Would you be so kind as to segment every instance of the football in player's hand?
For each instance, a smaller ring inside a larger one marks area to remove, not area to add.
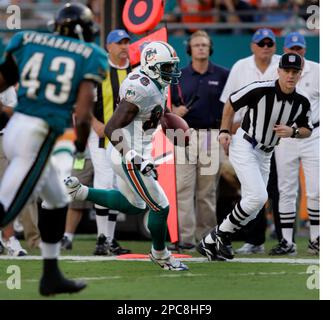
[[[165,113],[160,122],[161,124],[162,129],[167,138],[175,145],[184,147],[185,146],[189,145],[190,128],[189,127],[186,121],[182,118],[173,113]]]

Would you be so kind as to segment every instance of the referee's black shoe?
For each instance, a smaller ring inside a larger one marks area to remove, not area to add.
[[[233,259],[234,257],[234,251],[231,242],[231,234],[232,233],[220,231],[219,228],[216,233],[216,247],[219,255],[222,256],[227,259]]]
[[[205,242],[205,236],[199,243],[196,247],[196,250],[202,255],[206,257],[210,261],[225,261],[226,259],[218,254],[216,248],[216,244],[210,244]]]

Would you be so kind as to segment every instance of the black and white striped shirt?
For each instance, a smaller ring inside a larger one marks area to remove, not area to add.
[[[286,94],[281,91],[278,80],[269,81],[254,82],[233,93],[229,98],[235,112],[244,107],[247,107],[241,126],[245,132],[259,143],[267,147],[273,147],[279,142],[280,138],[276,136],[273,130],[275,124],[281,124],[289,126],[295,124],[299,127],[305,127],[311,130],[310,113],[310,103],[307,97],[301,92],[297,90],[290,94]]]

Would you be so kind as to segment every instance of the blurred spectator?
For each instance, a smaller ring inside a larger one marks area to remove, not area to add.
[[[241,0],[217,0],[217,6],[220,12],[220,20],[229,23],[250,23],[255,21],[254,17],[256,8],[245,1]],[[251,29],[241,29],[230,29],[229,31],[236,34],[244,32],[244,30],[249,33],[255,32]],[[221,30],[220,29],[221,33],[227,32],[227,30]]]
[[[213,23],[217,21],[217,18],[214,11],[215,9],[215,0],[179,0],[179,5],[181,12],[181,22],[186,23]],[[187,32],[192,33],[196,31],[196,29],[189,29]]]
[[[283,27],[287,24],[295,17],[294,6],[293,1],[279,0],[261,0],[259,3],[259,8],[264,11],[260,18],[260,22],[264,22],[273,24],[277,24],[280,26],[272,28],[272,30],[276,35],[280,35]]]
[[[179,12],[180,11],[176,0],[167,0],[166,2],[165,0],[165,5],[164,12],[163,21],[170,22],[178,22],[179,20],[178,14]]]
[[[100,0],[88,0],[86,4],[92,11],[94,15],[94,21],[99,24],[101,23],[101,7]]]

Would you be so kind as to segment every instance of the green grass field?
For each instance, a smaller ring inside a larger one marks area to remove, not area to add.
[[[128,300],[132,299],[149,300],[179,299],[220,300],[243,299],[291,299],[319,299],[319,290],[307,288],[307,281],[310,274],[306,273],[309,264],[269,263],[216,262],[186,262],[191,271],[185,272],[175,272],[165,271],[149,261],[80,261],[66,260],[61,262],[61,266],[67,277],[84,279],[89,286],[80,293],[75,295],[60,295],[49,299],[113,299]],[[41,272],[41,261],[0,259],[0,299],[42,299],[38,292],[38,283]],[[73,251],[64,251],[62,255],[89,256],[93,250],[95,245],[94,236],[79,236],[75,239]],[[9,275],[6,268],[11,265],[18,265],[21,270],[21,289],[7,290],[6,282]],[[122,245],[131,249],[136,253],[148,253],[150,246],[149,242],[120,241]],[[298,238],[297,242],[299,255],[291,258],[317,259],[317,257],[308,255],[306,251],[307,239]],[[276,243],[272,239],[266,242],[267,251]],[[249,255],[248,258],[269,258],[269,255]],[[28,252],[32,255],[39,255],[38,250]],[[236,241],[233,246],[237,248],[242,244]],[[191,253],[196,257],[200,257],[199,253]],[[243,258],[237,254],[237,258]]]

